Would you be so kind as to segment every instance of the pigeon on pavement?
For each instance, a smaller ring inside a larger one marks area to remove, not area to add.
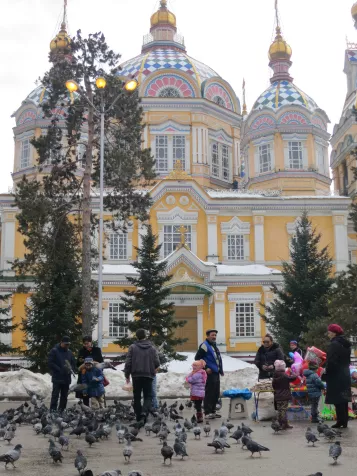
[[[319,441],[315,434],[312,431],[310,427],[308,427],[305,434],[305,435],[308,445],[311,441],[313,444],[313,446],[315,446],[315,442],[318,441]]]
[[[261,452],[264,451],[270,451],[269,449],[257,443],[252,440],[249,440],[246,445],[248,450],[251,452],[251,457],[255,456],[254,455],[254,453],[259,453],[261,457]]]
[[[204,427],[203,426],[204,433],[205,431],[205,436],[208,437],[211,431],[211,429],[209,421],[206,421],[206,423]]]
[[[169,459],[170,461],[170,466],[172,462],[172,456],[174,455],[174,451],[172,447],[168,446],[167,442],[165,440],[161,449],[161,453],[164,459],[164,464],[166,464],[166,460]]]
[[[235,439],[237,443],[238,444],[243,435],[243,431],[241,429],[239,425],[238,427],[230,437],[231,438]]]
[[[196,440],[196,438],[197,436],[199,440],[200,438],[201,432],[201,428],[199,426],[195,426],[193,429],[193,433]]]
[[[124,448],[123,453],[125,460],[125,462],[129,463],[130,461],[130,459],[133,453],[133,448],[131,443],[131,439],[126,439],[127,442]]]
[[[95,444],[96,440],[96,439],[93,434],[90,433],[88,429],[86,430],[85,441],[89,444],[90,448],[94,442]]]
[[[247,447],[247,443],[252,440],[251,439],[248,435],[243,435],[243,437],[241,439],[242,444],[242,448],[244,448],[244,446]]]
[[[342,453],[342,448],[339,441],[336,441],[335,443],[330,446],[329,453],[329,455],[332,459],[333,457],[334,463],[332,464],[336,464],[338,459]]]
[[[77,455],[75,459],[74,465],[77,470],[78,470],[79,474],[82,474],[85,469],[87,465],[87,460],[82,451],[80,449],[78,450],[77,451]]]
[[[17,444],[13,449],[0,456],[0,462],[5,462],[5,468],[7,468],[7,464],[11,463],[14,468],[15,468],[14,462],[15,462],[20,459],[22,446],[21,444]]]
[[[327,424],[325,423],[320,422],[317,426],[318,435],[320,436],[320,435],[324,433],[324,430],[329,428]]]
[[[310,476],[322,476],[324,475],[320,472],[317,472],[317,473],[309,475]]]
[[[53,463],[57,463],[58,462],[62,463],[63,456],[61,452],[56,446],[53,440],[51,439],[48,440],[50,444],[49,447],[49,454],[52,459]]]
[[[276,418],[272,420],[271,427],[274,431],[274,434],[278,434],[282,429],[281,425],[280,424]]]
[[[142,472],[136,471],[130,471],[132,472],[128,473],[128,476],[143,476]]]
[[[329,440],[330,441],[336,438],[337,435],[336,434],[333,429],[329,428],[325,429],[323,433],[324,433],[325,438]]]
[[[69,438],[66,436],[62,434],[59,437],[58,441],[61,446],[62,450],[65,446],[68,451],[69,443]]]
[[[189,456],[187,453],[186,449],[186,445],[178,438],[175,439],[174,447],[174,451],[176,455],[177,456],[181,456],[183,460],[185,456]]]
[[[243,423],[242,424],[242,430],[244,435],[249,435],[254,431],[252,430],[247,426]]]
[[[100,474],[99,476],[120,476],[122,475],[121,470],[118,469],[118,470],[107,471]]]

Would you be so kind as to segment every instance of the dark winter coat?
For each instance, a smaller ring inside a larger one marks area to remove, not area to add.
[[[50,373],[52,376],[52,382],[70,385],[71,381],[71,369],[76,373],[76,362],[74,357],[71,351],[61,347],[58,343],[50,352],[48,358],[48,365]],[[68,361],[68,364],[65,362]]]
[[[86,368],[80,376],[81,383],[88,385],[88,388],[82,392],[90,397],[98,397],[102,396],[105,392],[103,382],[104,378],[102,370],[97,368],[93,367],[89,370]],[[98,380],[93,379],[99,379]]]
[[[211,369],[213,373],[217,373],[223,376],[224,375],[223,368],[223,364],[220,352],[216,343],[211,343],[206,339],[200,346],[195,356],[195,360],[204,360],[206,363],[206,368]]]
[[[266,349],[263,344],[258,350],[255,359],[254,364],[258,367],[259,371],[259,380],[262,379],[272,378],[274,372],[273,370],[267,371],[263,369],[264,364],[268,366],[274,365],[275,360],[284,360],[284,355],[281,349],[277,343],[273,343],[269,349]]]
[[[309,398],[319,398],[321,395],[323,389],[325,389],[325,385],[324,384],[318,375],[313,371],[309,369],[305,369],[303,373],[304,377],[306,377],[306,385],[308,393]]]
[[[352,398],[351,391],[351,382],[349,366],[350,366],[351,348],[351,343],[343,336],[336,336],[331,341],[327,351],[327,355],[325,379],[327,384],[326,399],[326,404],[338,404],[350,402]]]
[[[130,346],[127,355],[124,369],[125,377],[128,379],[130,375],[134,378],[139,377],[146,377],[154,379],[156,372],[160,365],[158,353],[156,349],[149,340],[140,340]]]
[[[275,371],[273,377],[272,381],[272,385],[274,392],[274,402],[286,401],[290,401],[292,398],[290,387],[290,383],[296,379],[296,375],[289,376],[283,371]]]
[[[103,358],[102,353],[100,348],[98,347],[93,346],[91,350],[86,349],[88,348],[82,347],[80,350],[78,354],[77,361],[77,367],[80,367],[84,362],[85,358],[92,357],[94,362],[102,363],[103,362]]]

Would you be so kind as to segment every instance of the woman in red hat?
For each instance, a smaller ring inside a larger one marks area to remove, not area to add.
[[[351,343],[345,338],[343,329],[338,324],[332,324],[328,326],[328,336],[330,340],[330,344],[327,351],[326,372],[325,378],[327,385],[326,404],[335,404],[337,421],[333,428],[347,428],[348,424],[348,403],[352,400],[350,373],[349,369],[351,353]]]

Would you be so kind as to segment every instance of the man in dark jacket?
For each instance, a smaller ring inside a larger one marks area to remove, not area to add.
[[[102,353],[100,348],[93,345],[93,341],[92,336],[85,336],[82,341],[84,346],[79,350],[77,361],[77,366],[79,374],[78,378],[77,383],[81,383],[81,376],[83,371],[85,367],[84,363],[86,358],[93,358],[93,364],[98,363],[103,363],[103,358]],[[89,406],[89,395],[84,395],[80,392],[76,392],[76,397],[82,399],[84,405]]]
[[[267,334],[263,340],[263,345],[259,348],[255,358],[254,364],[258,367],[259,371],[259,380],[264,379],[272,378],[274,371],[274,362],[277,360],[284,360],[284,355],[278,344],[273,342],[273,339],[271,335]]]
[[[331,427],[336,428],[347,428],[348,424],[348,402],[352,401],[350,370],[351,344],[343,335],[344,331],[338,324],[331,324],[328,328],[328,336],[330,340],[330,344],[327,351],[326,372],[323,377],[327,384],[326,395],[326,404],[335,404],[336,412],[336,424]]]
[[[220,397],[220,376],[224,375],[221,355],[216,343],[217,335],[218,331],[214,329],[210,329],[206,331],[206,339],[200,346],[195,356],[195,360],[204,360],[206,364],[207,381],[206,381],[204,405],[204,410],[206,417],[211,419],[220,418],[220,415],[216,413],[216,406]]]
[[[57,411],[58,398],[60,397],[60,401],[58,409],[61,413],[67,406],[68,393],[71,382],[71,376],[76,370],[76,363],[73,354],[69,349],[70,341],[69,337],[64,336],[59,344],[56,345],[50,352],[48,358],[48,365],[52,378],[53,387],[50,406],[50,411]]]
[[[137,421],[146,420],[147,415],[152,406],[152,390],[153,380],[160,365],[159,356],[157,351],[153,345],[146,337],[146,331],[143,329],[137,329],[136,336],[138,341],[130,346],[127,355],[124,370],[125,376],[128,384],[130,381],[130,375],[132,378],[134,405],[134,409]],[[142,392],[144,401],[142,407],[141,400]]]

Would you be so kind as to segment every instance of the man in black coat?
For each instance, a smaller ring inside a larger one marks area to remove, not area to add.
[[[71,382],[71,375],[76,372],[76,363],[72,352],[69,350],[70,340],[68,336],[64,336],[59,344],[56,345],[50,352],[48,358],[48,365],[52,378],[53,386],[50,407],[50,411],[54,412],[57,411],[58,400],[60,396],[60,401],[58,409],[61,413],[67,406],[68,393]]]
[[[284,355],[279,345],[279,344],[273,342],[273,339],[271,335],[267,334],[263,340],[263,344],[258,350],[255,359],[254,364],[258,367],[259,371],[259,380],[264,379],[272,378],[274,371],[274,362],[277,360],[284,360]]]
[[[326,404],[335,404],[336,412],[336,424],[331,427],[336,428],[347,428],[348,424],[348,404],[352,399],[350,370],[351,344],[343,335],[343,330],[338,324],[331,324],[328,328],[328,335],[330,342],[327,352],[326,371],[323,377],[327,384],[326,395]]]
[[[104,361],[101,350],[100,348],[93,345],[93,340],[91,336],[84,336],[82,342],[83,340],[83,347],[79,351],[77,359],[77,366],[79,374],[77,383],[80,383],[81,379],[81,374],[84,369],[84,363],[85,359],[89,357],[93,359],[93,364],[97,363],[101,363]],[[83,396],[81,392],[76,392],[76,397],[82,399],[84,405],[89,406],[89,400],[90,400],[88,396]]]

